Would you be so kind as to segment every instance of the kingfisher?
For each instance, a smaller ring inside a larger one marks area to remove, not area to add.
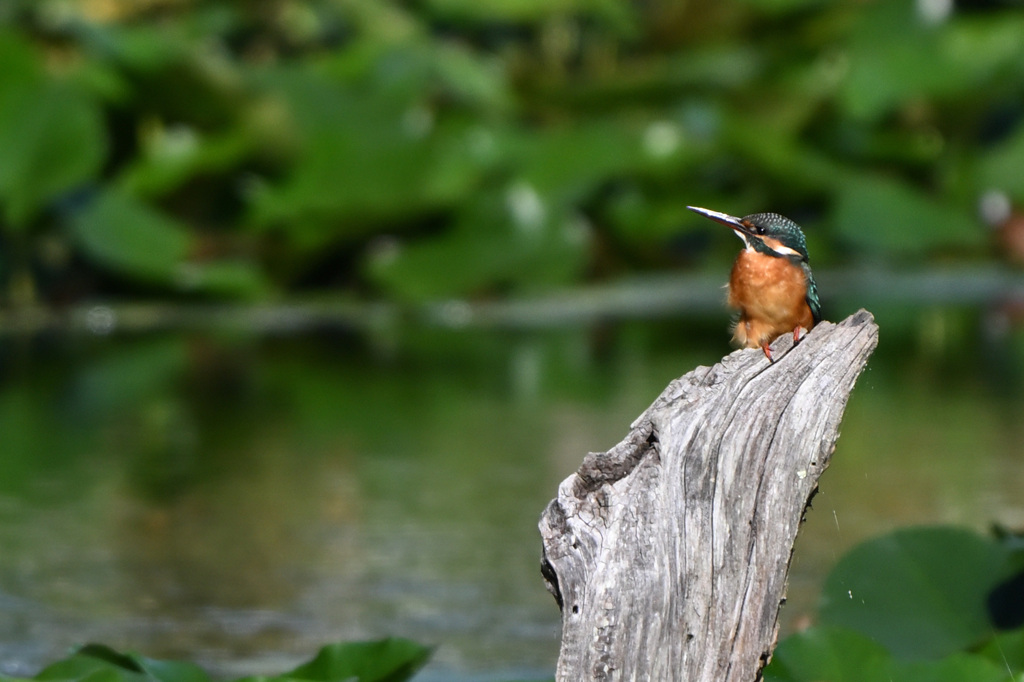
[[[795,222],[777,213],[756,213],[741,218],[699,207],[688,205],[688,209],[731,228],[744,243],[744,248],[737,257],[732,269],[728,286],[728,304],[739,311],[732,339],[740,347],[761,348],[770,362],[774,362],[769,344],[784,333],[792,332],[795,344],[821,320],[821,309],[816,285],[810,268],[804,233]]]

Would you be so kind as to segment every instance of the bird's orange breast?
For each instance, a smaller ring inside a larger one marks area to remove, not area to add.
[[[732,269],[729,285],[729,305],[739,310],[739,317],[733,337],[737,344],[744,347],[757,347],[770,342],[779,336],[800,327],[810,331],[814,324],[813,314],[806,300],[807,280],[803,269],[786,258],[767,255],[746,248],[738,257]]]

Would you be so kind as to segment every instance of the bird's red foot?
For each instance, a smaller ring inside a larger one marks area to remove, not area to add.
[[[794,327],[793,336],[794,345],[800,341],[807,335],[808,331],[801,326]]]
[[[761,347],[765,355],[772,364],[774,361],[770,347],[768,342],[762,342]]]

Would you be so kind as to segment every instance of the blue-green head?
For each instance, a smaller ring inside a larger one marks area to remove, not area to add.
[[[804,235],[800,227],[792,220],[779,214],[769,212],[752,214],[741,218],[699,207],[689,206],[690,210],[729,227],[742,239],[747,247],[765,254],[807,262],[809,258]]]

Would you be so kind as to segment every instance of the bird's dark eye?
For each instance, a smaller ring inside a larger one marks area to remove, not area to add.
[[[765,227],[761,225],[755,225],[755,230],[758,235],[764,235],[765,233]]]

